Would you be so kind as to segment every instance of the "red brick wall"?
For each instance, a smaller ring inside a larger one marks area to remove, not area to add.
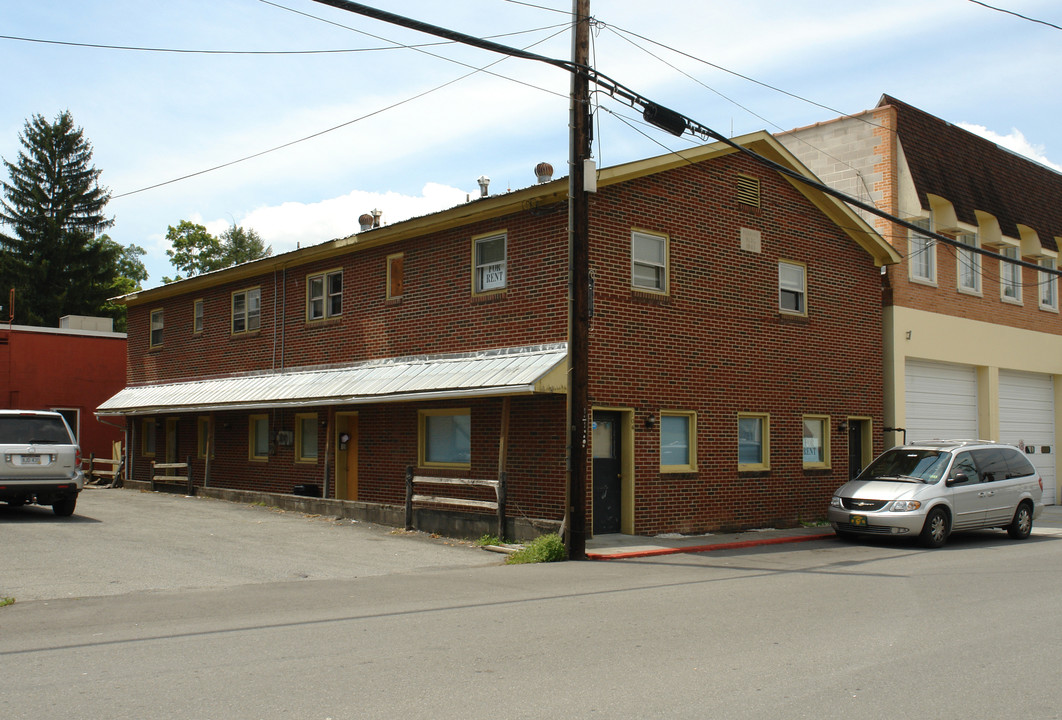
[[[847,438],[835,428],[847,416],[869,416],[880,431],[882,412],[881,276],[868,254],[810,205],[788,182],[735,154],[603,189],[592,198],[592,266],[596,281],[595,316],[591,324],[590,397],[595,405],[635,410],[635,532],[644,534],[792,524],[823,516],[832,491],[847,478]],[[150,303],[129,309],[131,382],[154,382],[272,367],[287,367],[564,341],[566,334],[566,215],[563,205],[359,252],[286,271],[274,280],[273,275],[167,301],[165,346],[154,353],[145,347]],[[564,397],[513,398],[509,455],[511,514],[559,521],[564,512],[566,430]],[[405,403],[337,408],[359,412],[359,500],[401,503],[405,466],[416,459],[417,409],[441,405]],[[237,412],[219,433],[213,475],[214,485],[289,492],[294,484],[323,482],[323,463],[310,467],[293,464],[292,448],[281,449],[265,464],[247,462],[247,416]],[[671,294],[664,300],[630,292],[630,232],[632,227],[667,233],[671,240]],[[686,474],[660,473],[658,429],[646,430],[645,417],[659,418],[660,409],[697,411],[698,472]],[[508,230],[508,289],[498,296],[471,296],[471,237],[502,229]],[[448,402],[448,407],[472,407],[472,477],[496,477],[501,399]],[[737,472],[737,412],[771,413],[771,470],[760,473]],[[314,325],[304,321],[306,275],[342,267],[344,272],[343,318]],[[778,258],[808,265],[808,318],[794,318],[778,314]],[[832,470],[803,470],[801,423],[804,414],[829,414],[832,429]],[[230,292],[255,285],[262,286],[262,330],[255,336],[234,339],[228,334]],[[386,255],[405,252],[405,289],[401,301],[385,300]],[[751,208],[735,202],[735,176],[740,172],[761,179],[762,208]],[[200,339],[191,336],[192,299],[207,301],[207,330]],[[762,253],[740,251],[740,227],[762,231]],[[181,443],[195,451],[195,422],[190,416],[181,426]],[[274,327],[273,300],[284,307],[283,339]],[[293,430],[293,412],[283,412],[281,423]]]

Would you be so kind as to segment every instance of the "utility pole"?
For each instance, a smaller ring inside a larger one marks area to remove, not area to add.
[[[588,345],[589,335],[589,197],[586,187],[586,161],[590,159],[590,125],[589,76],[586,69],[589,65],[589,0],[573,0],[573,39],[572,60],[575,67],[571,81],[570,121],[569,216],[569,380],[568,387],[569,465],[568,510],[569,522],[568,553],[572,560],[585,560],[587,531],[586,524],[587,467],[588,455],[587,430],[590,420],[588,385],[589,371]]]

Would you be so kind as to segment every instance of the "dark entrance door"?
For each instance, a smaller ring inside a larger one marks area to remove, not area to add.
[[[593,416],[592,441],[593,469],[593,534],[615,533],[620,532],[621,526],[620,421],[620,414],[613,412],[595,412]]]
[[[864,457],[863,438],[864,420],[848,420],[849,475],[849,479],[854,479],[862,469],[863,457]]]

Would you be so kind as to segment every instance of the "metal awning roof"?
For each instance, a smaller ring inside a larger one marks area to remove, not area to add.
[[[540,393],[561,393],[566,391],[566,345],[562,343],[468,353],[366,361],[338,368],[290,370],[167,384],[126,387],[96,408],[97,415],[150,415],[165,412],[194,412],[265,409],[283,407],[360,404],[385,402]]]

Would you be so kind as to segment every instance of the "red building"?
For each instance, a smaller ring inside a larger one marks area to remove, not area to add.
[[[0,327],[0,402],[8,409],[57,410],[64,415],[77,436],[84,457],[112,458],[113,443],[123,440],[123,418],[98,420],[94,414],[97,406],[124,387],[126,371],[126,334],[111,332],[111,319],[71,316],[62,318],[60,329],[13,325]]]
[[[419,475],[488,479],[507,474],[509,513],[539,529],[558,525],[566,511],[567,266],[567,181],[558,180],[468,203],[459,207],[128,296],[128,386],[100,407],[102,413],[132,417],[131,464],[135,480],[151,476],[150,459],[192,459],[195,484],[285,493],[302,484],[316,484],[328,497],[371,504],[402,504],[407,465]],[[599,171],[590,211],[593,316],[589,333],[590,397],[587,520],[593,531],[647,534],[783,525],[821,516],[833,490],[882,447],[882,314],[880,266],[899,261],[896,252],[847,206],[724,145],[707,146]],[[738,139],[744,146],[802,173],[807,171],[768,133]]]

